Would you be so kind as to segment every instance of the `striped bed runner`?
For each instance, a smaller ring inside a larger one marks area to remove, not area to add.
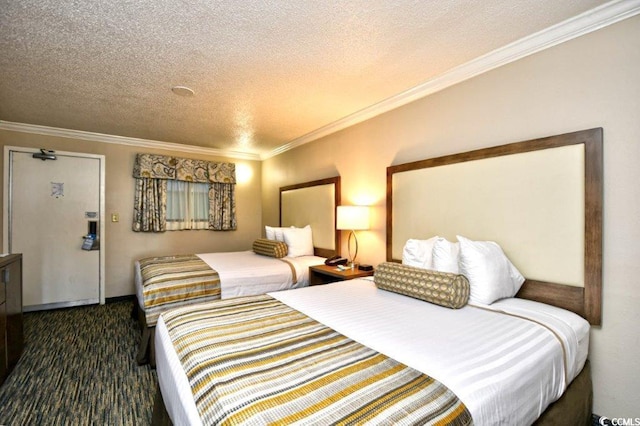
[[[205,425],[234,424],[365,424],[406,425],[442,424],[472,425],[471,415],[455,394],[436,380],[354,341],[267,295],[259,295],[226,300],[180,308],[162,314],[174,346],[190,383],[198,411]]]
[[[221,294],[219,274],[212,269],[196,255],[179,255],[175,256],[152,257],[139,260],[143,284],[144,309],[146,324],[149,328],[156,325],[159,314],[168,309],[195,303],[220,299]]]

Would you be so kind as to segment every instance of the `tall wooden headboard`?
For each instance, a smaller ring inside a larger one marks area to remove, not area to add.
[[[336,210],[341,198],[340,176],[285,186],[280,188],[280,226],[291,226],[302,227],[311,224],[314,246],[314,254],[318,256],[329,257],[340,253],[340,232],[336,230]]]
[[[517,296],[561,307],[577,313],[594,325],[601,324],[602,265],[603,132],[601,128],[587,130],[510,144],[387,167],[387,261],[401,261],[403,244],[410,238],[424,239],[438,235],[455,242],[457,234],[473,239],[496,241],[527,279]]]

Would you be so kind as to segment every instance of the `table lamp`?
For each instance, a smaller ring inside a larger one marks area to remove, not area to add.
[[[337,230],[350,230],[348,241],[349,262],[352,268],[354,268],[358,252],[358,244],[355,230],[365,230],[369,229],[369,207],[365,206],[337,206]],[[355,252],[352,257],[351,238],[353,237],[355,244]]]

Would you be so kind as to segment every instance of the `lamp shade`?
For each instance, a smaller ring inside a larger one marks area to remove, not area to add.
[[[369,229],[369,207],[365,206],[337,206],[337,230],[364,230]]]

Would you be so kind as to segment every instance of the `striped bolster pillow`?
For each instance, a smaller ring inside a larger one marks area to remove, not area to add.
[[[278,258],[281,258],[287,255],[288,249],[286,243],[280,241],[264,239],[261,238],[254,241],[253,246],[253,251],[257,254]]]
[[[450,308],[457,309],[466,305],[469,299],[470,289],[469,283],[466,277],[462,275],[425,269],[396,263],[386,262],[378,266],[374,275],[374,282],[378,288],[412,297]]]

